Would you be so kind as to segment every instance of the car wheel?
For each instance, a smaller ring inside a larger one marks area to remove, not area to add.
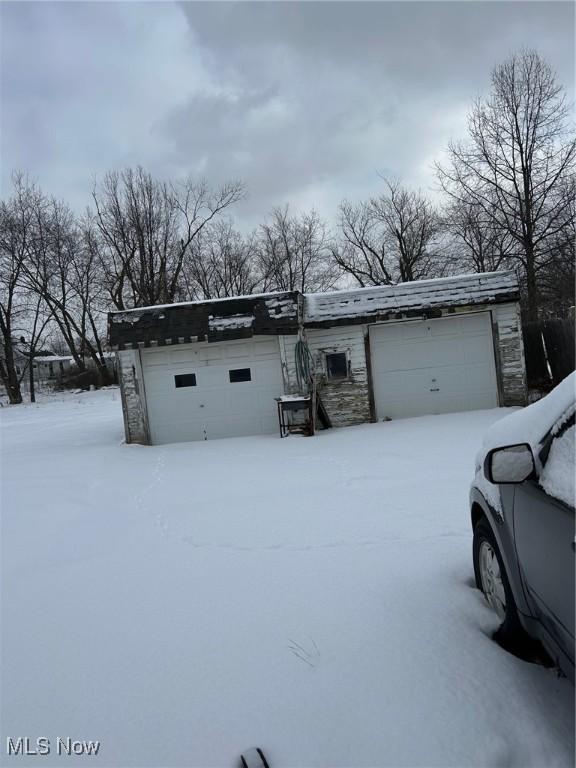
[[[487,521],[481,521],[476,527],[474,538],[474,563],[477,586],[481,589],[488,603],[501,621],[506,620],[507,606],[511,606],[511,601],[504,583],[505,573],[501,563],[500,553],[493,534]]]
[[[488,521],[483,517],[474,528],[473,549],[473,556],[476,585],[483,593],[489,605],[494,611],[502,623],[498,633],[500,637],[518,638],[525,635],[518,618],[515,602],[509,584],[497,542]]]
[[[475,527],[473,541],[473,557],[476,585],[483,593],[488,603],[502,623],[492,637],[501,647],[524,660],[549,666],[549,660],[540,643],[530,637],[521,624],[518,615],[516,606],[497,542],[490,525],[486,519],[482,517]]]

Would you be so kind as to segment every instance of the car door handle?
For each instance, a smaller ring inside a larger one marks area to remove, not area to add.
[[[576,551],[576,538],[575,538],[572,543],[572,548],[575,553]]]

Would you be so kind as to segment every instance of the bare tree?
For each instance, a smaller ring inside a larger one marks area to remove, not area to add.
[[[84,350],[85,322],[79,317],[71,288],[67,279],[68,272],[73,269],[75,256],[78,250],[73,215],[64,203],[43,197],[38,199],[34,214],[34,239],[24,265],[24,279],[26,289],[40,296],[50,309],[61,333],[77,366],[81,369],[85,369]]]
[[[28,329],[26,336],[21,336],[19,340],[19,350],[26,362],[22,367],[20,374],[20,384],[26,375],[28,380],[28,390],[30,402],[36,402],[35,385],[35,372],[34,359],[41,347],[47,339],[46,332],[49,328],[52,318],[52,314],[41,296],[26,292],[25,299],[28,305],[26,315],[26,325]]]
[[[29,290],[27,279],[30,269],[30,258],[35,248],[37,236],[36,221],[37,213],[43,202],[42,192],[22,172],[15,172],[12,178],[14,188],[12,197],[0,204],[0,378],[7,392],[10,404],[22,403],[21,383],[28,376],[31,402],[35,400],[33,359],[45,337],[45,332],[52,318],[52,312],[45,304],[42,297]]]
[[[411,281],[440,275],[447,268],[449,260],[440,261],[437,246],[441,231],[440,218],[429,200],[421,193],[407,189],[398,182],[384,179],[387,191],[377,198],[354,205],[345,200],[340,207],[340,224],[341,238],[332,251],[332,257],[342,272],[355,278],[361,286],[394,284],[399,281]]]
[[[386,233],[380,219],[374,215],[374,210],[369,202],[364,202],[354,205],[344,200],[340,206],[340,219],[339,223],[342,236],[339,242],[332,247],[332,257],[339,268],[346,274],[354,277],[360,286],[393,284],[394,280],[394,266],[391,262],[386,243]]]
[[[188,252],[204,227],[243,195],[243,185],[236,182],[227,183],[213,192],[203,181],[198,183],[188,180],[181,183],[167,183],[156,180],[142,168],[108,173],[93,190],[96,223],[100,236],[100,253],[107,289],[116,309],[123,309],[127,306],[142,306],[173,302],[180,297],[182,289],[182,272]]]
[[[2,348],[0,352],[0,378],[5,388],[11,404],[22,403],[21,378],[17,365],[18,349],[18,338],[24,331],[26,311],[25,297],[22,288],[22,278],[26,259],[33,237],[34,212],[39,195],[37,188],[29,182],[23,174],[16,172],[13,176],[14,194],[8,201],[0,201],[0,331]]]
[[[83,353],[92,359],[103,381],[108,380],[108,371],[104,355],[107,311],[109,307],[109,300],[103,286],[103,273],[98,244],[98,234],[93,220],[88,213],[81,221],[76,223],[73,234],[76,253],[71,266],[64,278],[71,290],[77,309],[76,313],[80,318],[80,328],[82,333],[81,344]]]
[[[208,224],[194,241],[188,251],[182,272],[185,298],[192,299],[208,299],[251,294],[256,290],[260,282],[260,277],[255,270],[257,248],[254,235],[244,237],[234,229],[229,219]]]
[[[315,211],[297,216],[291,216],[287,207],[274,209],[268,222],[261,225],[258,252],[258,266],[262,279],[262,290],[280,290],[291,291],[298,290],[302,292],[323,291],[333,288],[338,278],[338,270],[332,259],[332,238],[326,225]]]
[[[551,68],[535,51],[522,51],[494,69],[492,76],[492,89],[488,98],[475,101],[469,117],[467,142],[452,142],[448,147],[449,159],[447,165],[437,165],[438,178],[445,192],[454,200],[468,202],[478,209],[495,228],[502,228],[517,242],[516,256],[525,274],[528,319],[538,319],[539,300],[538,277],[549,261],[559,232],[565,227],[568,202],[558,191],[565,177],[572,173],[576,151],[574,135],[568,128],[569,109],[562,86],[558,84]]]
[[[518,246],[505,227],[494,225],[496,211],[493,216],[487,216],[483,210],[475,205],[473,201],[453,200],[445,211],[442,223],[444,231],[449,238],[446,251],[454,269],[481,273],[493,271],[513,263],[514,251]]]
[[[576,177],[566,178],[559,192],[565,199],[564,213],[565,225],[559,228],[552,242],[550,250],[550,255],[539,274],[539,287],[541,310],[546,317],[569,317],[570,311],[576,305],[576,276],[575,272],[576,256]]]
[[[91,245],[92,229],[81,229],[69,208],[64,203],[39,195],[34,210],[34,235],[23,266],[22,279],[25,289],[41,298],[64,340],[79,370],[86,370],[87,359],[92,359],[102,381],[107,382],[108,373],[103,356],[100,327],[97,313],[102,311],[101,298],[101,280],[98,272],[99,262]]]
[[[389,190],[386,194],[372,200],[371,205],[375,218],[383,224],[394,269],[402,282],[407,282],[437,276],[443,269],[439,262],[438,254],[434,246],[440,230],[440,221],[437,213],[431,203],[418,191],[409,190],[396,181],[384,180]]]

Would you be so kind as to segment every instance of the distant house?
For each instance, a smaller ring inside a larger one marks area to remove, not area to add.
[[[53,381],[67,374],[75,364],[73,356],[43,354],[34,357],[34,367],[35,377],[38,382],[48,382]],[[116,369],[116,354],[113,352],[103,352],[104,363],[112,375]],[[87,368],[92,369],[96,367],[94,360],[90,357],[85,357],[84,362]]]
[[[62,376],[69,370],[73,363],[73,358],[69,356],[47,355],[45,356],[35,356],[33,364],[35,379],[40,382],[54,380]]]
[[[527,396],[517,277],[512,270],[317,294],[282,292],[217,300],[148,307],[109,313],[109,344],[118,351],[126,442],[164,443],[270,433],[277,429],[276,396],[298,393],[300,388],[297,361],[303,350],[321,383],[321,398],[334,427],[387,419],[524,404]]]

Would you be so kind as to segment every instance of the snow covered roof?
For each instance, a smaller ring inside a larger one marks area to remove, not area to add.
[[[63,362],[67,361],[71,361],[73,360],[72,356],[63,356],[54,355],[50,356],[34,356],[34,362],[45,363]]]
[[[109,343],[114,348],[122,349],[139,345],[187,343],[200,340],[220,341],[262,334],[296,333],[302,321],[301,307],[304,303],[304,324],[310,327],[327,325],[368,322],[390,319],[398,315],[419,316],[428,311],[448,307],[477,305],[519,300],[517,276],[514,271],[502,271],[372,287],[302,295],[298,291],[257,294],[196,302],[185,302],[110,312],[108,316]]]
[[[122,322],[126,319],[123,317],[129,313],[140,314],[150,310],[154,311],[182,307],[195,307],[226,302],[260,299],[277,299],[285,297],[288,292],[284,291],[271,292],[243,295],[237,295],[220,298],[193,300],[195,301],[174,302],[169,304],[162,304],[150,305],[121,310],[113,310],[108,313],[111,318],[111,322]]]
[[[502,301],[513,301],[518,299],[518,281],[514,270],[467,275],[402,283],[390,286],[382,286],[363,288],[325,293],[305,294],[305,308],[304,312],[305,324],[312,324],[378,315],[400,313],[429,308],[494,303]]]

